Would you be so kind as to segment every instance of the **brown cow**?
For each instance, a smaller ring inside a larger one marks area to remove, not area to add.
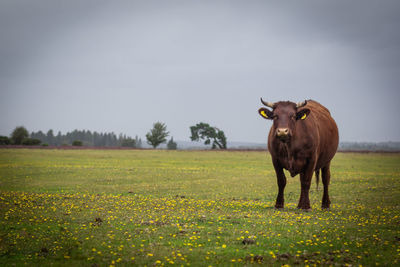
[[[327,209],[331,206],[328,192],[328,188],[330,180],[330,163],[337,150],[339,137],[337,125],[331,116],[329,110],[317,102],[312,100],[305,101],[297,104],[287,101],[283,101],[274,103],[266,102],[261,99],[261,102],[266,106],[272,108],[272,111],[261,107],[258,111],[263,118],[273,120],[273,124],[270,130],[268,140],[268,149],[271,155],[277,178],[279,190],[275,207],[280,208],[284,208],[284,189],[286,185],[286,179],[283,169],[288,170],[293,178],[296,174],[300,174],[301,188],[301,193],[298,205],[298,209],[310,210],[309,191],[313,174],[315,171],[319,176],[319,171],[322,170],[322,178],[324,189],[322,201],[322,208]]]

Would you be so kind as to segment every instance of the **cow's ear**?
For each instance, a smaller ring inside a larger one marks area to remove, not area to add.
[[[310,112],[310,109],[304,108],[306,109],[303,109],[297,112],[296,116],[296,120],[305,120],[308,116]]]
[[[258,111],[258,112],[263,118],[268,119],[272,119],[273,117],[273,112],[265,108],[260,108]]]

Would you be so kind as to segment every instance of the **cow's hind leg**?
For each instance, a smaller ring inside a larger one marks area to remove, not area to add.
[[[325,209],[329,209],[330,207],[330,202],[328,190],[330,181],[330,162],[328,165],[322,168],[322,180],[324,189],[323,193],[322,204],[322,208]]]

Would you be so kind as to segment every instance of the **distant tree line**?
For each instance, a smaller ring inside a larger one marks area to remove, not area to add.
[[[25,127],[21,126],[15,128],[10,137],[4,136],[0,136],[0,145],[28,145],[61,146],[65,145],[82,146],[107,147],[123,147],[142,148],[142,140],[137,136],[134,138],[121,134],[117,135],[112,132],[110,133],[94,132],[83,130],[76,130],[62,134],[60,131],[55,135],[52,129],[49,130],[45,133],[41,131],[29,133]]]
[[[134,139],[128,136],[121,134],[117,136],[114,132],[108,133],[99,133],[95,131],[94,132],[87,130],[76,130],[63,134],[59,131],[55,136],[54,131],[50,129],[46,134],[41,131],[31,133],[30,138],[39,140],[43,143],[53,146],[72,145],[72,144],[77,145],[89,146],[102,147],[113,147],[120,146],[125,147],[142,148],[142,141],[137,135]]]
[[[62,134],[59,130],[57,134],[51,129],[45,133],[42,131],[28,133],[28,131],[23,125],[15,128],[10,137],[4,136],[0,136],[0,145],[31,145],[54,146],[68,146],[66,145],[79,146],[110,147],[123,147],[142,148],[142,140],[137,136],[134,138],[121,134],[117,136],[114,132],[109,133],[93,132],[89,130],[76,130]],[[203,140],[205,145],[211,145],[211,149],[227,149],[227,140],[223,131],[206,123],[202,122],[190,127],[192,141],[198,141]],[[167,143],[169,133],[165,124],[157,121],[146,135],[147,144],[155,148],[162,144],[166,143],[167,149],[172,150],[177,150],[177,145],[172,136]]]

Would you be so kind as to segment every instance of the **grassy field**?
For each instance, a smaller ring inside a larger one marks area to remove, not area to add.
[[[286,206],[284,210],[273,209],[277,190],[276,179],[269,155],[265,152],[180,151],[90,150],[48,150],[0,149],[0,266],[19,265],[104,266],[116,265],[165,266],[171,265],[214,266],[273,265],[318,265],[387,266],[400,265],[400,154],[337,154],[332,164],[332,175],[330,193],[332,203],[330,211],[321,210],[322,189],[317,191],[313,182],[310,198],[313,208],[311,212],[296,210],[300,189],[299,177],[289,178],[285,193]]]

